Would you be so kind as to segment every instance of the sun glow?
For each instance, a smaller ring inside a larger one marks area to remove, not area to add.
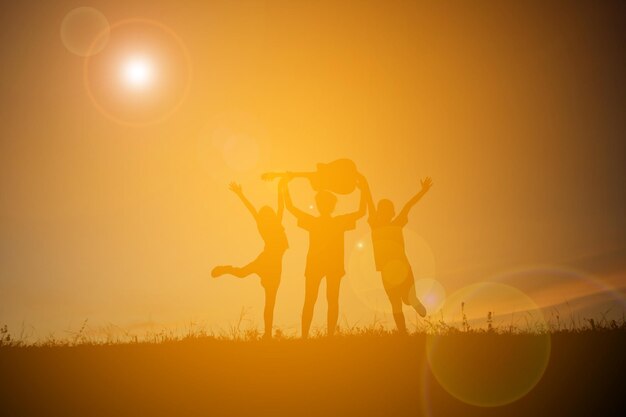
[[[153,83],[154,77],[154,67],[151,61],[143,57],[133,57],[124,63],[122,70],[122,76],[125,83],[129,86],[135,89],[145,89]]]

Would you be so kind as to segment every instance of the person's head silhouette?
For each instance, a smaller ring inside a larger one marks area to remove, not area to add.
[[[395,210],[394,205],[392,201],[388,199],[381,199],[378,204],[376,212],[376,216],[378,221],[383,223],[387,223],[392,221],[395,215]]]
[[[281,221],[274,209],[266,205],[259,208],[257,218],[258,224],[269,227],[274,227],[281,226]]]
[[[317,193],[315,197],[316,203],[318,210],[321,215],[330,215],[334,211],[337,201],[337,197],[332,193],[326,190],[322,190]]]

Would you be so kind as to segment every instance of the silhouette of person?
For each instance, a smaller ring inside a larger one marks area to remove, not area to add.
[[[281,280],[283,255],[289,246],[282,222],[284,206],[282,193],[278,193],[277,212],[268,206],[261,207],[258,212],[243,193],[241,185],[233,182],[229,188],[238,196],[254,218],[259,232],[265,244],[264,249],[256,259],[242,267],[236,267],[229,265],[216,266],[212,271],[212,276],[216,278],[223,275],[228,274],[241,278],[254,274],[258,275],[265,292],[264,323],[264,338],[268,339],[272,337],[273,316],[277,291]]]
[[[294,177],[288,173],[281,181],[280,187],[283,193],[286,207],[296,218],[299,226],[309,232],[309,248],[307,256],[305,272],[305,297],[302,315],[302,338],[308,337],[319,288],[322,279],[326,277],[328,310],[327,317],[327,334],[331,336],[335,333],[338,318],[339,306],[339,294],[341,278],[345,275],[344,258],[344,235],[346,231],[355,229],[357,220],[364,216],[366,211],[366,199],[363,190],[368,185],[360,174],[357,180],[357,187],[361,189],[361,199],[358,211],[337,216],[332,216],[338,198],[328,190],[319,190],[315,197],[317,208],[320,215],[316,217],[301,210],[293,205],[287,183]]]
[[[406,324],[402,309],[403,304],[411,305],[420,316],[424,317],[426,313],[424,306],[417,297],[415,291],[413,271],[406,255],[403,228],[408,222],[408,215],[411,209],[432,186],[432,179],[428,177],[421,182],[421,190],[406,203],[399,215],[395,216],[394,204],[388,199],[380,200],[376,209],[368,187],[367,199],[369,215],[368,222],[371,228],[371,233],[376,269],[381,273],[384,289],[391,303],[394,320],[400,333],[406,333]]]

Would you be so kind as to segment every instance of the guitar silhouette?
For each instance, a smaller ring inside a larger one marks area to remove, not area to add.
[[[272,172],[264,173],[261,178],[264,180],[269,181],[279,178],[285,177],[298,178],[305,178],[309,180],[314,191],[327,190],[339,194],[350,194],[355,190],[357,181],[358,173],[355,163],[349,159],[340,159],[327,163],[318,163],[315,172]]]

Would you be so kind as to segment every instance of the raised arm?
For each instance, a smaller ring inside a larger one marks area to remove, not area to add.
[[[400,213],[397,217],[400,218],[405,217],[403,218],[408,218],[408,215],[413,206],[415,205],[432,186],[432,180],[430,177],[426,177],[425,179],[421,181],[421,190],[407,202]]]
[[[365,177],[361,175],[362,179],[363,180],[361,180],[364,185],[364,186],[362,190],[362,194],[365,194],[365,196],[367,204],[367,208],[369,216],[369,220],[376,217],[376,209],[371,191],[368,183]]]
[[[281,190],[281,194],[283,194],[284,204],[288,211],[290,211],[298,220],[311,216],[293,205],[288,186],[289,177],[284,177],[281,181],[279,186]]]
[[[284,211],[284,197],[283,188],[285,187],[282,187],[283,180],[280,181],[278,188],[278,192],[277,211],[276,211],[279,222],[282,222]]]
[[[229,186],[229,189],[237,195],[241,200],[245,206],[256,220],[257,217],[257,211],[250,201],[247,199],[243,193],[241,185],[235,182],[231,182]]]
[[[357,186],[360,190],[361,195],[360,200],[359,208],[357,211],[344,215],[355,221],[359,219],[364,216],[367,210],[368,202],[368,198],[371,199],[368,183],[363,175],[359,174]]]

